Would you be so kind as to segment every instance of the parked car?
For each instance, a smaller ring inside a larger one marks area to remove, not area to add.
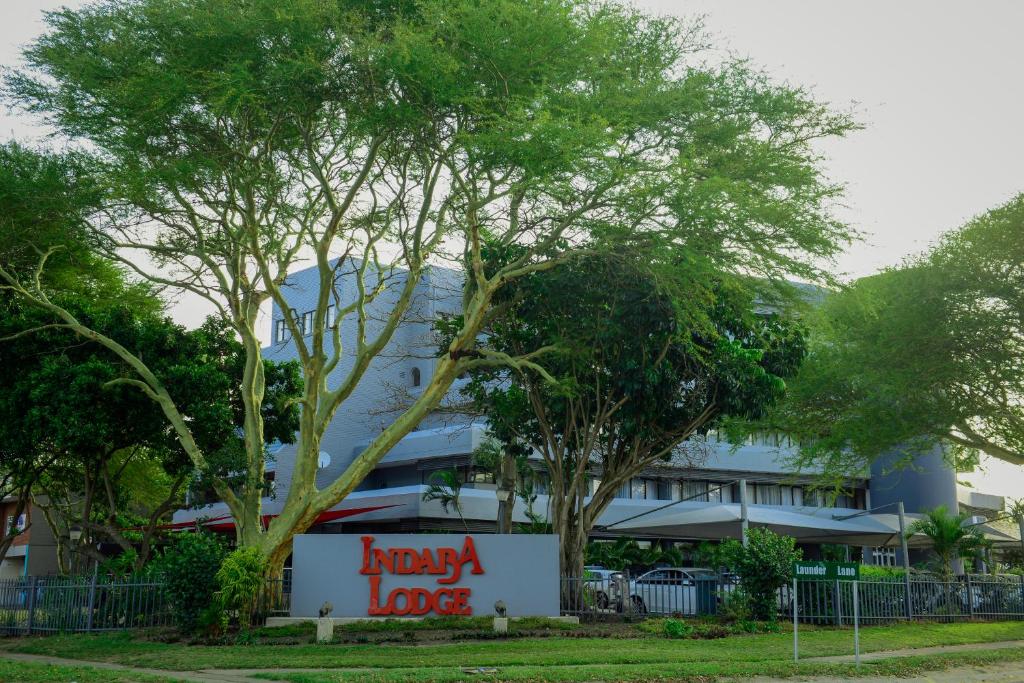
[[[619,586],[623,581],[624,575],[621,571],[608,569],[599,565],[586,565],[584,569],[584,586],[588,595],[592,596],[594,606],[600,609],[607,609],[613,604],[617,604],[619,597]]]
[[[684,567],[656,569],[645,573],[629,582],[629,605],[632,610],[639,613],[695,615],[702,611],[701,606],[702,600],[717,600],[717,590],[719,586],[719,578],[717,572],[706,568]],[[703,585],[710,595],[702,596],[698,591],[698,585]],[[703,610],[710,609],[704,605]]]

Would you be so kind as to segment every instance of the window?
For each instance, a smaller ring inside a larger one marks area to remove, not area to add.
[[[757,498],[756,503],[766,505],[782,505],[782,494],[780,486],[771,484],[757,484]]]
[[[708,500],[708,482],[705,480],[682,480],[682,499],[685,500],[705,502]]]
[[[871,562],[873,565],[880,566],[892,567],[896,565],[896,552],[895,548],[879,547],[875,547],[871,549]]]
[[[629,499],[631,490],[630,487],[630,483],[631,482],[627,481],[622,483],[619,487],[615,497],[625,499]]]
[[[313,330],[313,325],[314,311],[308,311],[303,313],[299,324],[303,336],[309,336]]]
[[[332,304],[328,306],[326,313],[325,324],[327,328],[333,328],[337,321],[337,310],[336,305]]]
[[[722,484],[718,482],[708,482],[708,487],[707,500],[710,502],[714,502],[718,503],[723,502],[723,493]]]
[[[419,387],[421,384],[421,370],[417,367],[413,367],[411,371],[411,379],[413,387]]]
[[[631,498],[636,499],[645,499],[647,496],[647,480],[639,478],[635,478],[631,480]]]
[[[285,319],[279,319],[275,321],[275,340],[279,343],[289,340],[289,332]]]

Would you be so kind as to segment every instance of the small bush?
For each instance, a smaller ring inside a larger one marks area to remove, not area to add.
[[[794,538],[777,534],[765,528],[756,528],[748,530],[747,547],[732,539],[723,543],[725,556],[729,559],[729,565],[740,575],[743,587],[749,598],[749,606],[754,618],[760,620],[775,620],[777,611],[776,591],[791,579],[793,563],[802,557],[802,551],[796,548]]]
[[[257,601],[264,585],[266,565],[265,559],[258,549],[252,547],[238,548],[224,559],[216,575],[224,608],[237,613],[239,624],[243,629],[248,629],[252,623],[252,616],[255,611]]]
[[[164,576],[165,588],[175,625],[184,633],[192,633],[198,628],[200,615],[215,602],[214,596],[218,588],[216,576],[225,554],[225,549],[216,537],[203,533],[181,533],[176,536],[155,563],[155,571]]]
[[[664,633],[667,637],[676,639],[689,637],[694,631],[694,627],[691,625],[676,619],[665,619],[663,626]]]
[[[753,614],[751,608],[749,595],[746,591],[743,586],[737,586],[734,590],[727,593],[722,596],[722,600],[717,610],[718,618],[725,623],[731,623],[745,621],[752,619]]]
[[[199,614],[195,625],[194,632],[198,632],[204,637],[211,640],[216,640],[222,637],[227,629],[229,620],[227,615],[220,600],[215,596],[210,604],[205,607]]]

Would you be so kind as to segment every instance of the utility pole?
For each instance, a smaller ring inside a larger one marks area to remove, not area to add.
[[[747,484],[745,479],[739,479],[741,521],[741,528],[742,546],[747,547],[749,542],[748,537],[748,529],[749,525],[748,514]]]
[[[906,617],[908,620],[912,619],[912,600],[911,591],[910,568],[906,524],[904,506],[903,502],[899,501],[897,505],[899,521],[899,528],[902,559],[904,574],[905,600],[905,607]]]

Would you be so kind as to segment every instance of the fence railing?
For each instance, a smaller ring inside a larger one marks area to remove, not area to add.
[[[614,618],[618,616],[672,615],[687,616],[713,615],[717,613],[719,604],[736,586],[733,582],[712,578],[692,578],[632,579],[627,572],[614,578],[608,577],[562,578],[561,583],[562,614],[592,618]]]
[[[857,587],[859,617],[864,624],[916,619],[947,621],[978,619],[1024,619],[1024,577],[1013,576],[967,575],[948,581],[921,578],[859,581]],[[851,581],[797,581],[798,618],[803,622],[840,625],[853,623],[853,586]],[[793,588],[789,584],[779,591],[779,611],[792,618]]]
[[[858,581],[858,611],[862,623],[879,623],[918,619],[949,621],[973,619],[1024,619],[1024,577],[1012,576],[970,575],[950,581],[921,577]],[[594,619],[652,616],[699,616],[719,614],[723,603],[738,586],[733,580],[707,579],[635,580],[625,573],[617,578],[595,577],[561,579],[562,614]],[[852,582],[842,581],[799,580],[795,596],[791,584],[776,591],[779,617],[792,618],[794,596],[798,605],[798,618],[804,623],[852,625],[854,611]]]
[[[107,631],[160,626],[170,623],[170,614],[162,582],[149,578],[127,579],[93,575],[62,577],[30,577],[0,580],[0,634],[14,635],[42,633]]]

